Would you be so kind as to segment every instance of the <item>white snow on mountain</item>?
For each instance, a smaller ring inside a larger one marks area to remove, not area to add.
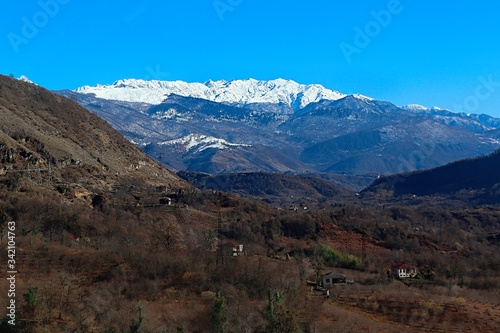
[[[418,104],[410,104],[399,107],[405,110],[412,111],[425,111],[430,109],[426,107]]]
[[[366,101],[373,101],[374,99],[370,97],[360,94],[353,94],[352,96],[358,99]]]
[[[485,115],[462,113],[455,112],[450,110],[434,106],[430,108],[416,104],[411,104],[409,105],[401,106],[401,108],[418,114],[424,115],[436,121],[450,126],[463,128],[475,132],[483,132],[491,130],[498,129],[500,125],[500,121],[492,117]]]
[[[233,147],[250,147],[250,145],[232,143],[222,139],[200,134],[191,134],[184,137],[168,141],[157,143],[160,145],[177,146],[185,151],[198,153],[202,151],[210,148],[219,149],[227,149]]]
[[[110,85],[85,86],[74,90],[79,93],[92,94],[99,98],[132,102],[139,102],[153,104],[159,104],[172,94],[188,97],[200,98],[216,102],[232,104],[269,103],[277,104],[283,103],[297,110],[309,104],[323,99],[330,100],[336,100],[347,96],[337,91],[330,90],[318,84],[306,85],[300,84],[290,80],[279,79],[268,81],[259,81],[254,79],[226,81],[208,81],[204,83],[189,83],[181,81],[151,81],[131,79],[117,81]],[[361,99],[372,99],[362,95],[352,95]]]
[[[35,83],[33,82],[30,80],[29,80],[27,76],[23,75],[21,75],[17,80],[33,84]]]
[[[430,108],[417,104],[410,104],[399,107],[405,110],[417,112],[426,111],[448,111],[452,112],[453,111],[449,110],[435,106],[434,106]]]

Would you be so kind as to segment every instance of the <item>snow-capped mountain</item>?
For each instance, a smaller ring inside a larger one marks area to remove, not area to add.
[[[416,104],[407,104],[409,105],[400,106],[400,108],[406,110],[416,112],[423,112],[421,111],[430,112],[437,112],[444,111],[453,112],[453,111],[436,106],[430,107],[431,108],[422,105]]]
[[[260,80],[210,81],[202,83],[132,80],[120,80],[111,85],[86,86],[73,91],[60,92],[100,115],[150,155],[172,169],[219,173],[233,171],[324,172],[352,174],[383,174],[435,167],[456,160],[490,153],[500,146],[500,120],[486,115],[473,115],[458,113],[436,107],[429,108],[415,104],[399,107],[387,101],[380,101],[361,95],[347,95],[316,85],[304,85],[285,80],[261,81]]]
[[[401,106],[400,108],[414,113],[423,115],[436,121],[454,127],[459,127],[477,133],[498,129],[500,126],[500,120],[485,114],[473,114],[453,112],[453,111],[435,106],[430,108],[416,104],[408,104],[410,105]]]
[[[92,94],[101,99],[147,103],[155,105],[161,103],[171,94],[188,97],[200,98],[219,103],[243,105],[260,103],[265,104],[284,104],[295,110],[302,108],[311,103],[323,100],[338,100],[348,95],[331,90],[317,84],[307,85],[300,84],[290,80],[279,79],[268,81],[259,81],[254,79],[225,81],[208,81],[204,83],[189,83],[181,81],[150,81],[131,79],[117,81],[110,85],[85,86],[74,90],[78,93]],[[364,99],[371,98],[357,94],[353,97]]]
[[[409,105],[404,105],[400,107],[405,110],[417,112],[420,111],[425,111],[429,110],[429,108],[418,104],[407,104]]]

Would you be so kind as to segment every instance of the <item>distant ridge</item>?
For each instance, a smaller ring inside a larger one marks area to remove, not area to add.
[[[74,90],[78,93],[93,94],[100,98],[132,102],[140,102],[152,104],[159,104],[171,94],[187,97],[201,98],[215,102],[242,105],[256,103],[262,103],[283,104],[295,110],[302,108],[311,103],[323,100],[337,100],[348,95],[331,90],[317,84],[306,85],[290,80],[279,79],[267,81],[260,81],[256,79],[224,81],[225,80],[215,81],[210,80],[204,83],[189,83],[181,81],[150,81],[131,79],[117,81],[110,85],[85,86]],[[361,98],[369,98],[361,95],[355,95]]]
[[[456,193],[460,191],[468,191],[467,196],[472,198],[486,194],[494,201],[500,193],[500,150],[497,151],[487,156],[462,160],[439,167],[433,169],[389,176],[379,178],[371,185],[367,189],[367,191],[374,192],[387,191],[393,195],[398,196],[407,194],[420,195],[429,195],[442,194],[447,195]]]
[[[195,186],[202,189],[209,189],[230,192],[235,192],[243,195],[261,197],[266,196],[289,197],[294,197],[298,198],[303,197],[315,198],[330,197],[354,197],[354,192],[337,185],[332,184],[331,182],[314,177],[304,175],[300,176],[262,172],[235,173],[231,173],[213,176],[207,174],[182,171],[177,173],[178,175]]]
[[[267,81],[254,80],[210,81],[203,83],[133,80],[119,80],[110,85],[85,86],[74,91],[60,91],[64,96],[73,98],[86,108],[103,117],[131,141],[166,166],[174,170],[185,170],[215,174],[230,172],[247,172],[264,171],[302,173],[306,172],[360,175],[377,175],[432,168],[462,159],[491,153],[500,147],[500,120],[486,115],[457,113],[437,107],[429,108],[418,105],[399,107],[388,101],[381,101],[360,95],[348,95],[316,85],[305,85],[282,79]]]

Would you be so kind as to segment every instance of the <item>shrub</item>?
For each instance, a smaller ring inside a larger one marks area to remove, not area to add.
[[[299,217],[293,216],[288,216],[281,221],[282,227],[283,232],[285,236],[301,239],[309,237],[310,238],[314,238],[316,234],[316,224],[313,220],[309,215],[304,215]]]
[[[354,269],[359,269],[359,270],[363,268],[363,263],[362,259],[353,255],[339,251],[323,244],[318,244],[317,252],[326,264],[330,266],[335,266],[343,268]]]

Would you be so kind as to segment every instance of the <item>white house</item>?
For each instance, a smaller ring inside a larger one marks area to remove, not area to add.
[[[392,276],[399,279],[404,278],[415,278],[418,274],[418,270],[414,268],[410,268],[408,265],[404,264],[396,264],[391,267],[391,270]]]

